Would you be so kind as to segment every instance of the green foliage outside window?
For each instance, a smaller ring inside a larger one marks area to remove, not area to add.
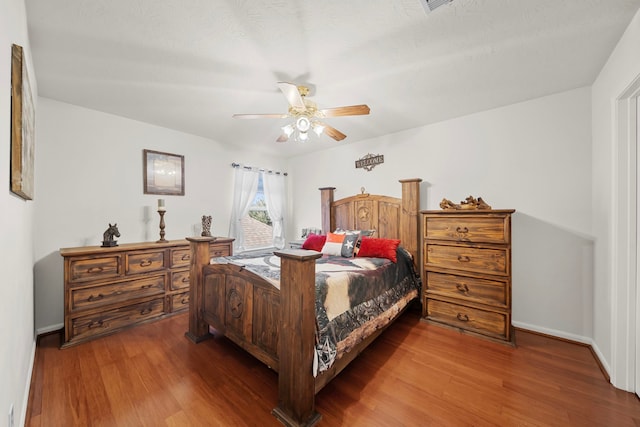
[[[266,209],[266,203],[264,199],[258,199],[255,204],[250,208],[252,208],[248,213],[249,216],[254,219],[270,226],[272,226],[272,222],[270,218]]]

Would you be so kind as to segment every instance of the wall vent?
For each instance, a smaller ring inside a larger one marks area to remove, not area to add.
[[[452,2],[452,0],[420,0],[426,12],[429,13],[439,7]]]

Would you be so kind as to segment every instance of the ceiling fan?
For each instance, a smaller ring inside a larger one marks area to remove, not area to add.
[[[295,121],[281,128],[283,132],[277,140],[279,142],[286,142],[293,135],[295,140],[302,141],[308,141],[308,131],[312,130],[319,136],[324,133],[337,141],[347,138],[345,134],[323,122],[323,118],[357,115],[368,115],[371,109],[364,104],[323,109],[319,109],[314,102],[306,98],[309,92],[309,87],[286,82],[278,82],[277,85],[289,103],[288,113],[278,114],[233,114],[234,118],[248,119],[261,118],[291,118]]]

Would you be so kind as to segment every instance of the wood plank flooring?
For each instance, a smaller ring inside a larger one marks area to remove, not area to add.
[[[516,331],[517,349],[497,344],[419,321],[418,312],[406,313],[334,380],[316,396],[316,408],[323,416],[321,426],[640,426],[640,400],[633,394],[616,389],[607,382],[588,348],[522,331]],[[186,313],[63,350],[59,350],[60,336],[56,334],[39,337],[26,421],[26,426],[154,426],[280,426],[270,412],[277,402],[277,375],[226,339],[219,337],[195,345],[183,337],[189,321]]]

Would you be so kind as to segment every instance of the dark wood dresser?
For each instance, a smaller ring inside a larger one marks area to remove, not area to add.
[[[64,258],[64,339],[62,348],[114,332],[130,326],[187,310],[189,306],[190,247],[186,240],[175,240],[162,243],[149,242],[123,244],[113,247],[92,246],[60,249],[60,253]],[[211,243],[210,251],[211,257],[232,255],[232,239],[218,238]]]
[[[511,318],[511,216],[514,210],[443,210],[439,211],[421,211],[422,236],[421,251],[423,287],[423,319],[428,322],[456,328],[462,331],[504,343],[515,344]]]

